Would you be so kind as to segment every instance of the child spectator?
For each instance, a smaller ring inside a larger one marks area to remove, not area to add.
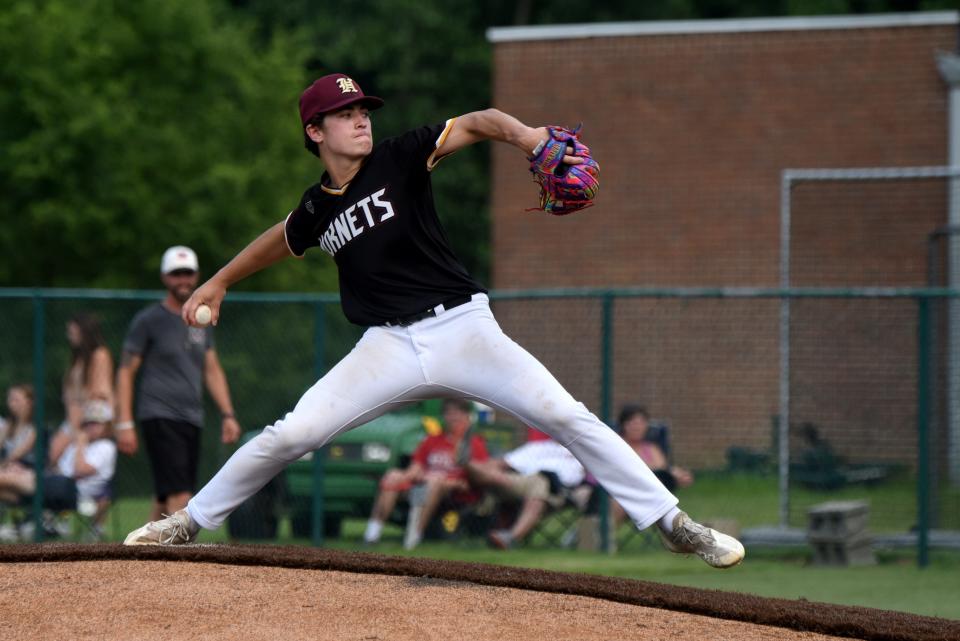
[[[413,549],[419,544],[430,520],[443,499],[448,498],[457,503],[468,504],[478,501],[479,494],[470,487],[464,469],[456,464],[456,455],[460,442],[465,438],[469,438],[471,460],[484,462],[489,456],[483,437],[469,435],[472,419],[472,405],[470,401],[459,399],[445,399],[442,406],[444,433],[426,437],[414,453],[410,464],[405,470],[393,469],[386,471],[380,483],[380,489],[364,535],[364,542],[370,545],[379,541],[384,524],[389,518],[401,494],[409,492],[418,486],[424,486],[422,504],[412,507],[407,533],[404,543],[405,549]]]
[[[117,449],[111,438],[113,413],[111,405],[102,399],[86,402],[78,429],[66,424],[51,439],[49,454],[50,468],[44,473],[44,506],[52,511],[74,510],[83,505],[102,506],[109,502],[111,481],[115,470]],[[20,465],[0,469],[0,500],[13,503],[21,502],[36,492],[36,474],[33,468]]]
[[[12,465],[32,465],[32,455],[36,437],[36,431],[32,422],[33,416],[34,394],[32,385],[26,384],[16,384],[9,388],[7,394],[7,404],[10,414],[9,420],[0,419],[0,468]]]

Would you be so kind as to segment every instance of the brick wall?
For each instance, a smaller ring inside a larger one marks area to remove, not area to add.
[[[783,168],[943,165],[947,162],[947,90],[936,68],[935,53],[957,47],[957,25],[628,36],[496,43],[494,51],[494,105],[530,124],[584,124],[583,137],[601,164],[601,193],[593,210],[561,219],[522,211],[535,203],[535,188],[516,149],[494,146],[492,184],[492,286],[498,289],[588,286],[774,286],[778,285],[780,185]],[[777,411],[777,305],[763,302],[634,303],[617,316],[614,402],[640,400],[675,424],[678,456],[695,465],[720,465],[727,444],[769,447],[771,418]],[[895,314],[879,303],[811,303],[798,309],[794,340],[800,351],[792,373],[793,419],[814,421],[846,455],[910,461],[915,451],[915,374],[914,311],[909,303],[895,303]],[[809,286],[924,285],[926,234],[946,221],[944,181],[921,181],[908,184],[805,184],[795,190],[793,284]],[[596,411],[598,394],[583,389],[583,368],[532,337],[523,343],[552,367],[562,381]],[[539,321],[512,313],[513,307],[497,312],[509,333]]]

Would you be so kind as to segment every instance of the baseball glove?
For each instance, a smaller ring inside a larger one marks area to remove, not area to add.
[[[591,206],[599,188],[599,164],[592,158],[589,148],[579,141],[580,125],[571,130],[558,126],[547,127],[550,137],[534,151],[534,155],[530,159],[530,170],[540,189],[540,205],[526,211],[539,210],[558,216],[570,214]],[[584,163],[567,165],[562,162],[564,155],[573,155],[584,159]]]

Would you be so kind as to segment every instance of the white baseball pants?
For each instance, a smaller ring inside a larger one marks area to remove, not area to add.
[[[370,327],[351,352],[304,394],[293,410],[236,451],[215,476],[189,501],[188,510],[195,522],[207,529],[217,529],[234,509],[259,490],[289,464],[311,450],[317,450],[339,434],[412,402],[439,397],[460,397],[476,400],[508,414],[546,433],[569,449],[617,501],[640,529],[647,528],[679,503],[626,442],[572,397],[539,361],[503,333],[490,310],[487,295],[475,294],[472,301],[406,327]]]

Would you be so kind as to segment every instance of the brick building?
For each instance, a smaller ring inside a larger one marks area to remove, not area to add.
[[[948,89],[937,69],[937,52],[958,50],[958,13],[939,13],[497,28],[488,33],[494,48],[494,105],[530,124],[584,124],[583,137],[601,163],[601,193],[593,210],[556,220],[522,210],[534,204],[535,189],[515,148],[494,146],[492,181],[492,286],[497,289],[576,287],[775,287],[779,284],[781,175],[788,168],[900,167],[945,165],[948,161]],[[695,466],[717,466],[731,444],[769,450],[778,402],[778,304],[776,300],[618,299],[614,323],[613,405],[640,399],[674,424],[677,457]],[[814,422],[843,456],[911,463],[916,451],[916,305],[911,301],[803,301],[793,306],[791,419]],[[798,185],[792,196],[792,284],[799,286],[922,286],[926,283],[927,236],[947,220],[946,182],[942,180]],[[596,412],[600,406],[598,308],[594,300],[498,304],[498,316],[509,332],[547,363],[569,389]],[[567,335],[555,335],[557,325],[566,326]],[[550,336],[540,328],[550,317]]]

